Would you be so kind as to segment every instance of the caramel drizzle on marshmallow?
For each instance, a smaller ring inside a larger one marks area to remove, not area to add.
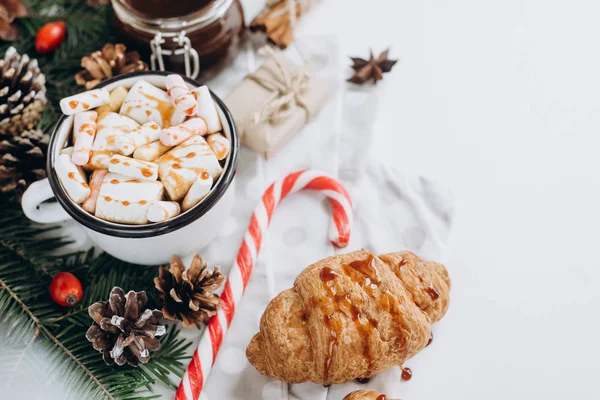
[[[158,176],[158,169],[159,167],[157,163],[142,161],[116,154],[112,156],[107,169],[111,172],[135,178],[147,180],[157,180]]]
[[[148,220],[152,222],[162,222],[172,218],[176,216],[180,213],[180,207],[179,203],[172,201],[155,201],[148,207],[147,216]]]
[[[133,158],[145,161],[154,161],[165,153],[172,149],[172,146],[167,146],[163,145],[160,141],[156,141],[140,147],[135,150],[133,154]]]
[[[212,134],[206,137],[206,141],[212,150],[219,161],[225,159],[229,153],[231,145],[229,140],[224,136],[220,134]]]
[[[97,128],[96,120],[98,115],[95,111],[88,111],[74,115],[74,148],[71,157],[74,164],[82,166],[86,164],[89,161],[92,147]]]
[[[161,128],[156,122],[151,121],[135,128],[129,134],[122,135],[117,138],[115,148],[123,155],[130,155],[137,149],[149,143],[159,140]]]
[[[186,194],[182,202],[181,208],[185,211],[189,210],[197,204],[209,194],[213,184],[213,179],[211,175],[206,171],[202,171],[198,176]]]
[[[197,108],[197,102],[195,98],[187,87],[183,79],[180,75],[173,74],[166,76],[165,83],[168,95],[174,100],[176,107],[186,115],[191,116],[195,115]]]
[[[92,174],[89,182],[89,186],[91,191],[90,195],[82,204],[82,208],[93,215],[95,212],[97,200],[104,177],[108,174],[108,170],[104,169],[96,169]]]
[[[72,115],[98,107],[109,103],[110,95],[108,91],[104,89],[96,89],[81,93],[62,99],[59,103],[62,112],[66,115]]]
[[[160,133],[160,140],[163,145],[168,146],[174,146],[182,143],[194,135],[204,135],[206,132],[206,123],[200,118],[192,118],[182,124],[164,129]]]
[[[61,183],[65,191],[72,201],[78,204],[83,203],[90,195],[91,191],[85,179],[85,177],[67,154],[60,154],[55,161],[54,168],[57,178]]]

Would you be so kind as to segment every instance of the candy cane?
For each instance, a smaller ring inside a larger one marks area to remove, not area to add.
[[[246,288],[262,242],[263,235],[268,227],[274,210],[281,200],[292,193],[304,190],[315,190],[321,192],[327,196],[331,204],[333,219],[328,237],[334,245],[341,248],[348,244],[353,217],[351,200],[346,190],[337,180],[317,171],[302,170],[289,174],[284,178],[273,183],[265,192],[260,203],[253,212],[250,224],[224,287],[221,297],[223,304],[216,316],[212,317],[201,339],[176,393],[176,400],[194,400],[198,399],[216,358],[225,334],[231,323],[236,308]]]

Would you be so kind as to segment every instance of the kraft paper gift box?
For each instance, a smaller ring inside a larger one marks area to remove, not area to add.
[[[280,51],[267,47],[258,51],[269,56],[264,64],[253,73],[249,74],[227,97],[225,101],[235,120],[242,143],[256,152],[268,157],[272,156],[291,140],[311,118],[315,116],[327,100],[331,91],[331,87],[326,81],[310,75],[308,71],[308,66],[299,66],[283,55]]]

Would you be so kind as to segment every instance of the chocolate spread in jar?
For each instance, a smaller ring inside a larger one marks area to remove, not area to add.
[[[200,10],[214,1],[214,0],[141,0],[122,0],[132,8],[150,18],[168,18],[184,16]]]
[[[230,62],[239,49],[245,33],[244,15],[240,0],[114,0],[114,4],[116,24],[123,42],[132,50],[137,50],[144,58],[149,59],[151,54],[150,43],[160,29],[165,41],[161,46],[163,50],[174,50],[181,47],[172,38],[185,28],[185,34],[191,43],[191,47],[199,54],[200,76],[203,80],[209,78]],[[183,55],[163,55],[165,70],[180,73],[185,72]],[[198,23],[199,19],[206,21]]]

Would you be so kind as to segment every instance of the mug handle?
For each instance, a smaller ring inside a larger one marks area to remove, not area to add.
[[[31,220],[38,223],[54,223],[64,221],[71,218],[65,210],[57,203],[41,204],[45,201],[55,196],[51,189],[48,179],[44,178],[31,184],[23,194],[21,203],[24,214]]]

